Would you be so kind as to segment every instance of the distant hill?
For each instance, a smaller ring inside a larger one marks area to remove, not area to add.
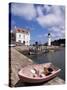
[[[62,44],[66,45],[65,44],[65,39],[58,39],[60,40],[55,40],[51,42],[52,45],[56,45],[60,46]]]
[[[64,45],[65,47],[65,39],[58,39],[60,40],[55,40],[51,42],[51,45],[56,45],[57,46]],[[47,43],[44,44],[47,45]]]

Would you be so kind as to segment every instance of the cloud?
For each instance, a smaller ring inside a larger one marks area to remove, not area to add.
[[[61,27],[59,26],[57,27],[56,25],[54,28],[54,26],[50,28],[49,27],[49,31],[52,33],[55,33],[55,37],[57,34],[57,37],[61,36],[63,39],[65,36],[65,29],[62,25]]]
[[[23,17],[28,20],[31,20],[36,17],[36,12],[33,4],[10,4],[12,5],[11,10],[12,14]]]
[[[25,18],[27,20],[31,20],[29,21],[34,20],[40,25],[40,26],[44,28],[45,26],[48,30],[48,32],[52,33],[52,37],[55,37],[55,39],[58,38],[62,37],[61,38],[65,37],[65,7],[63,6],[49,5],[37,5],[36,8],[34,4],[14,4],[16,3],[10,5],[12,5],[11,11],[13,15],[15,15]],[[44,37],[46,35],[45,33]]]
[[[37,18],[38,23],[42,26],[44,27],[48,27],[55,26],[56,24],[56,26],[60,24],[61,23],[62,24],[61,20],[62,22],[62,19],[60,17],[53,14],[48,14],[48,15],[40,17]]]
[[[51,6],[47,5],[44,5],[44,11],[45,9],[46,13],[50,13],[51,11]]]
[[[41,6],[37,6],[36,9],[36,10],[38,17],[43,16],[43,8]]]
[[[40,25],[44,27],[45,27],[48,26],[46,27],[54,26],[55,24],[55,26],[59,25],[63,25],[64,23],[64,16],[62,11],[60,7],[58,6],[51,6],[50,9],[50,13],[46,14],[48,15],[44,15],[44,14],[41,16],[37,17],[37,20]],[[45,9],[47,10],[46,7]],[[47,11],[49,12],[49,10]]]
[[[46,13],[46,16],[43,12],[43,15],[38,17],[37,18],[37,22],[43,27],[47,27],[48,28],[48,32],[51,32],[52,37],[54,37],[54,39],[63,38],[65,37],[65,12],[64,14],[65,10],[63,6],[50,6],[46,5],[46,7],[44,4],[44,9]]]

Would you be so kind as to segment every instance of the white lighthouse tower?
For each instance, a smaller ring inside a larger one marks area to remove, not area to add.
[[[51,46],[51,36],[49,32],[48,35],[48,46]]]

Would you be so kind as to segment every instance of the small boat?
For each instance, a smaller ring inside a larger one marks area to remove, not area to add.
[[[37,64],[29,65],[21,69],[18,73],[20,80],[24,81],[22,82],[31,83],[41,83],[45,81],[47,81],[55,77],[56,75],[57,77],[57,75],[60,71],[62,69],[60,69],[56,67],[51,63],[46,63],[44,64]]]
[[[32,55],[36,55],[36,53],[34,52],[30,52],[27,54]]]

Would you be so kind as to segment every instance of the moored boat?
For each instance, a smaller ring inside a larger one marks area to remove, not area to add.
[[[51,63],[46,63],[44,64],[37,64],[29,65],[21,69],[18,73],[19,77],[23,82],[32,83],[39,83],[50,80],[51,79],[56,76],[57,76],[57,75],[60,71],[62,69],[60,69],[56,67]]]

